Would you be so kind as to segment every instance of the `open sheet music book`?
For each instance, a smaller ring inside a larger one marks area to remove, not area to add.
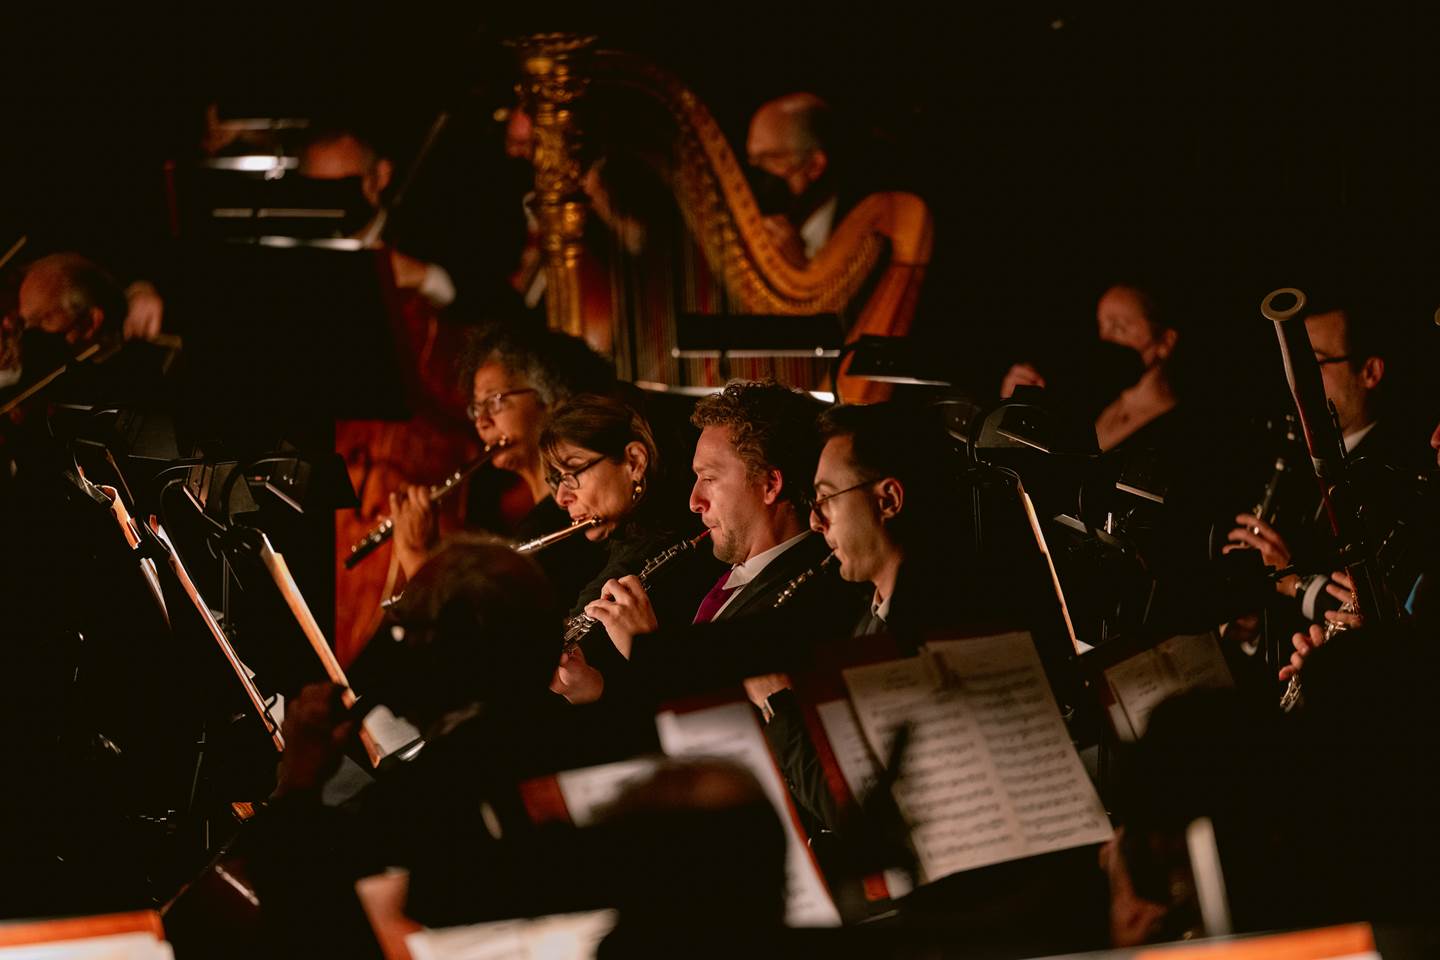
[[[917,656],[842,669],[847,698],[814,705],[826,746],[851,797],[863,798],[877,781],[881,758],[888,760],[896,730],[907,721],[913,729],[893,793],[909,824],[923,882],[983,866],[1104,842],[1113,837],[1110,822],[1075,750],[1029,633],[927,643]],[[710,756],[733,760],[755,775],[779,813],[789,839],[787,920],[793,926],[835,925],[839,916],[791,810],[789,798],[754,711],[747,702],[658,715],[657,724],[664,753],[676,757]],[[564,811],[576,825],[585,826],[629,784],[648,775],[657,760],[638,759],[559,774],[553,779]],[[884,895],[897,899],[911,889],[910,879],[894,871],[886,874]]]
[[[1110,718],[1117,735],[1126,742],[1134,742],[1144,735],[1151,714],[1160,703],[1172,696],[1194,689],[1232,687],[1234,683],[1215,634],[1209,632],[1201,634],[1176,636],[1106,668],[1104,674]]]
[[[842,674],[851,699],[819,705],[818,712],[837,761],[852,791],[876,779],[877,758],[888,758],[897,729],[904,723],[912,724],[911,736],[893,792],[908,822],[924,882],[982,866],[1105,841],[1113,836],[1109,820],[1074,748],[1029,633],[1018,633],[926,644],[919,656],[846,669]]]

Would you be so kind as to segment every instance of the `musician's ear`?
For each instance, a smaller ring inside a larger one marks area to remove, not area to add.
[[[897,479],[888,477],[878,482],[876,486],[876,497],[881,519],[891,519],[900,513],[903,508],[904,494],[903,487]]]
[[[1360,375],[1363,385],[1368,389],[1374,389],[1383,378],[1385,365],[1383,358],[1376,356],[1367,357],[1360,369]]]
[[[1165,331],[1159,340],[1159,355],[1161,359],[1166,359],[1174,350],[1177,344],[1179,336],[1178,332],[1172,328]]]
[[[803,168],[810,182],[818,181],[828,169],[828,156],[823,148],[815,147],[809,151]]]
[[[644,476],[649,466],[649,456],[643,444],[637,441],[632,441],[626,445],[624,452],[624,461],[628,469],[632,480],[638,480]]]
[[[364,176],[364,188],[368,198],[376,207],[380,206],[381,199],[392,180],[394,172],[394,165],[390,159],[382,157],[377,159],[369,171]]]
[[[778,470],[770,469],[763,474],[763,488],[762,495],[764,503],[770,505],[778,502],[785,486],[783,476]]]
[[[80,319],[66,336],[67,341],[73,344],[87,343],[94,339],[104,323],[104,312],[98,307],[92,306]]]

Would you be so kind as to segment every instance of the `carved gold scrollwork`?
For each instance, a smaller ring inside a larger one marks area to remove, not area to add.
[[[536,201],[535,205],[545,259],[547,319],[551,327],[576,335],[581,334],[579,263],[588,201],[581,188],[582,171],[579,155],[582,133],[572,108],[583,96],[589,81],[583,63],[595,38],[571,34],[544,34],[527,37],[512,44],[519,51],[522,77],[520,89],[523,102],[532,119]]]

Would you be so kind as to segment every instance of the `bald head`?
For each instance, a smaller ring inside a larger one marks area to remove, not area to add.
[[[109,274],[87,258],[73,253],[60,253],[41,258],[29,266],[20,287],[17,305],[25,326],[63,336],[71,345],[92,342],[108,327],[116,327],[124,318],[125,302],[123,291]]]
[[[792,194],[798,197],[823,176],[829,167],[831,143],[831,109],[825,101],[812,93],[797,92],[767,102],[758,109],[752,118],[747,139],[747,154],[750,165],[785,180]]]
[[[384,190],[388,187],[393,175],[393,164],[389,159],[382,156],[370,145],[353,134],[341,131],[319,133],[307,143],[301,153],[299,171],[301,175],[316,179],[338,179],[359,177],[364,195],[372,207],[379,208]]]

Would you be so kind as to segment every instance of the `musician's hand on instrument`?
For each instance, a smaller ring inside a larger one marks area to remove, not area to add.
[[[430,548],[438,537],[438,520],[428,488],[416,485],[406,487],[390,496],[390,515],[394,521],[394,545],[400,565],[408,580],[428,559]]]
[[[773,215],[762,218],[761,223],[765,233],[781,254],[793,267],[804,269],[809,262],[803,241],[793,223],[785,215]]]
[[[744,679],[744,685],[748,698],[761,712],[767,724],[774,714],[768,702],[771,695],[792,687],[790,679],[786,674],[769,674]]]
[[[1251,514],[1243,513],[1236,516],[1236,522],[1241,525],[1230,532],[1227,538],[1229,542],[1222,550],[1223,554],[1237,549],[1252,548],[1260,550],[1263,564],[1280,570],[1291,565],[1291,551],[1284,539],[1276,530],[1263,520]]]
[[[1307,633],[1296,632],[1292,638],[1292,644],[1295,650],[1291,657],[1289,665],[1282,667],[1279,673],[1279,680],[1288,680],[1293,676],[1300,672],[1304,665],[1305,660],[1317,648],[1325,643],[1324,629],[1319,624],[1312,624],[1309,628]]]
[[[282,732],[285,742],[285,749],[279,765],[276,788],[272,796],[276,798],[289,794],[318,791],[339,766],[342,749],[354,726],[354,721],[347,719],[341,700],[343,688],[328,682],[307,684],[298,694],[287,702]]]
[[[161,333],[163,316],[164,302],[156,288],[148,281],[136,281],[126,288],[125,292],[128,304],[127,312],[123,324],[123,335],[125,339],[153,339]]]
[[[1354,584],[1347,572],[1335,570],[1330,576],[1331,582],[1326,585],[1327,594],[1344,603],[1354,603]],[[1363,619],[1359,614],[1340,610],[1325,611],[1324,617],[1326,621],[1337,624],[1340,629],[1353,629],[1363,626]]]
[[[1326,589],[1329,594],[1343,603],[1354,603],[1354,584],[1347,572],[1335,571],[1330,576],[1331,583],[1326,584]],[[1325,619],[1347,629],[1357,628],[1363,625],[1363,620],[1359,614],[1336,610],[1325,612]]]
[[[1028,363],[1017,363],[1008,370],[1003,379],[1000,389],[1000,395],[1002,399],[1011,397],[1017,387],[1026,386],[1045,387],[1046,383],[1042,374],[1033,366]]]
[[[549,689],[575,705],[594,703],[603,695],[604,679],[600,671],[589,665],[581,648],[577,645],[571,652],[562,654]]]
[[[638,578],[633,575],[607,581],[602,588],[601,597],[585,606],[585,613],[602,623],[615,647],[626,659],[630,657],[635,636],[652,632],[658,628],[658,621],[651,603]]]

